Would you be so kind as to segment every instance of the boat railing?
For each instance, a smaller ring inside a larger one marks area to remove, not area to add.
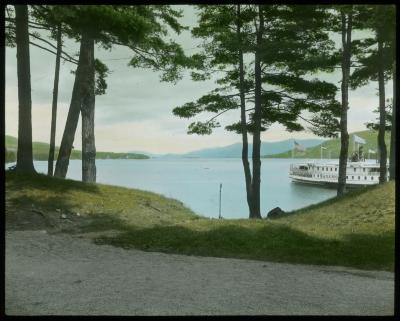
[[[309,170],[304,170],[293,168],[291,168],[290,173],[291,175],[295,175],[307,177],[312,177],[312,174],[307,171]]]

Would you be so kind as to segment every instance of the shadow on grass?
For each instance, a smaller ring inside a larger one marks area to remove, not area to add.
[[[60,209],[64,212],[71,212],[73,207],[74,207],[78,204],[75,204],[69,200],[66,200],[62,195],[58,196],[50,196],[45,199],[41,199],[30,196],[25,195],[21,195],[14,198],[9,199],[10,205],[23,209],[24,207],[31,206],[33,208],[51,211],[56,211],[54,210]]]
[[[6,195],[7,199],[6,204],[6,224],[8,229],[22,228],[27,229],[36,229],[45,228],[49,226],[57,226],[60,224],[69,223],[73,224],[71,220],[80,220],[76,223],[83,223],[87,219],[69,215],[68,220],[60,220],[60,214],[71,214],[79,208],[88,196],[88,193],[99,193],[98,187],[93,184],[86,184],[81,182],[49,177],[42,174],[21,174],[13,172],[6,172]],[[80,199],[71,198],[65,194],[70,191],[77,191],[85,193],[78,193]],[[40,191],[38,198],[36,191]]]
[[[22,174],[12,171],[6,171],[6,190],[18,190],[22,188],[33,188],[41,190],[51,190],[55,192],[64,192],[72,190],[84,191],[85,192],[96,193],[99,191],[98,187],[94,184],[86,183],[72,180],[68,179],[64,179],[55,177],[50,177],[46,175],[37,173],[38,174]]]
[[[280,262],[325,265],[335,265],[353,267],[363,269],[372,269],[394,271],[394,233],[389,233],[381,235],[353,234],[345,235],[342,240],[332,240],[315,237],[286,226],[275,224],[267,224],[261,227],[248,228],[229,223],[203,231],[199,231],[183,226],[158,226],[150,228],[141,228],[129,226],[115,219],[112,225],[122,232],[116,236],[101,236],[94,241],[98,244],[108,244],[125,248],[135,248],[150,251],[191,255],[240,258]]]

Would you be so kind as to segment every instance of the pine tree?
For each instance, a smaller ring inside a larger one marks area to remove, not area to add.
[[[220,86],[194,103],[188,103],[183,106],[174,108],[174,114],[180,117],[190,118],[201,112],[211,112],[217,114],[205,122],[193,122],[189,127],[188,134],[211,134],[213,129],[220,126],[216,120],[220,115],[240,107],[240,131],[242,138],[242,160],[245,178],[246,194],[250,217],[253,211],[252,194],[252,180],[250,166],[248,158],[248,145],[247,114],[246,105],[250,94],[249,79],[245,79],[246,75],[244,59],[244,51],[247,43],[246,36],[243,30],[248,29],[249,17],[249,10],[240,5],[212,6],[202,4],[199,8],[199,25],[193,28],[192,35],[203,40],[202,51],[192,56],[197,71],[192,71],[192,80],[201,81],[208,79],[213,75],[220,78],[216,81]]]
[[[381,5],[366,6],[366,17],[363,21],[364,27],[374,31],[374,36],[359,42],[357,56],[360,65],[356,69],[351,78],[351,84],[353,88],[365,85],[370,81],[378,81],[379,108],[380,118],[379,116],[378,143],[380,166],[380,173],[379,182],[384,183],[387,179],[387,148],[385,141],[386,117],[387,117],[385,101],[385,82],[393,76],[393,70],[395,58],[395,53],[394,49],[395,45],[395,6]],[[395,115],[395,105],[393,105],[393,111]]]
[[[394,61],[393,64],[393,77],[392,75],[393,83],[393,92],[392,113],[392,117],[391,138],[390,153],[389,172],[389,176],[390,180],[395,180],[396,178],[396,108],[397,110],[396,101],[396,61]]]
[[[94,47],[88,43],[95,42],[110,50],[114,44],[128,46],[133,52],[133,57],[130,62],[130,66],[151,68],[162,71],[162,81],[177,81],[180,77],[180,73],[187,61],[180,46],[174,42],[164,40],[167,34],[166,25],[178,33],[183,29],[177,21],[180,13],[167,6],[104,6],[57,6],[58,10],[63,10],[61,22],[70,26],[76,32],[77,38],[81,38],[81,51],[76,74],[72,99],[56,165],[55,176],[66,177],[70,155],[80,111],[82,111],[82,131],[83,135],[82,142],[82,177],[84,181],[95,182],[95,166],[94,121],[94,111],[95,101],[93,93],[94,84],[93,69],[96,60],[92,59]]]
[[[249,164],[248,157],[248,135],[247,128],[246,105],[246,97],[245,99],[246,92],[245,71],[244,67],[242,32],[242,27],[241,6],[237,4],[236,19],[236,33],[238,42],[239,78],[239,86],[240,108],[240,120],[242,140],[242,162],[245,176],[246,196],[249,209],[249,217],[251,217],[253,210],[252,177]]]
[[[342,79],[341,88],[341,106],[340,129],[341,149],[340,147],[339,165],[338,182],[337,195],[339,196],[345,193],[346,189],[346,174],[349,143],[349,136],[347,126],[348,121],[347,116],[349,105],[348,97],[350,72],[352,52],[353,11],[353,6],[347,7],[344,6],[339,9],[341,21],[341,37],[342,41],[341,64]]]
[[[339,160],[339,172],[337,192],[338,196],[346,192],[346,173],[349,150],[349,136],[347,128],[348,122],[347,117],[349,106],[349,88],[355,88],[354,83],[354,77],[357,77],[357,68],[364,66],[370,69],[370,64],[360,60],[360,54],[363,50],[364,43],[368,43],[369,39],[353,40],[353,32],[356,30],[367,30],[368,27],[366,23],[369,19],[370,13],[367,6],[363,5],[342,5],[338,6],[328,6],[324,8],[329,17],[326,21],[324,29],[327,31],[338,33],[341,37],[341,48],[331,53],[331,62],[334,68],[340,67],[342,73],[341,86],[340,132],[341,146]],[[350,72],[356,68],[353,73]]]
[[[23,172],[35,172],[33,164],[32,139],[32,130],[31,111],[32,107],[31,94],[30,60],[29,45],[28,14],[28,9],[27,5],[15,5],[15,40],[17,51],[17,63],[18,85],[18,100],[19,104],[18,125],[18,142],[16,170]]]
[[[68,33],[68,30],[64,30],[63,24],[57,21],[58,20],[55,12],[48,6],[35,5],[37,6],[32,6],[31,19],[31,24],[38,28],[50,31],[51,39],[56,40],[56,45],[54,49],[56,49],[55,55],[56,57],[55,62],[54,81],[53,85],[52,106],[51,119],[50,140],[48,162],[48,175],[53,177],[54,167],[55,145],[56,126],[59,82],[60,66],[61,58],[63,54],[63,50],[62,37],[63,33]],[[37,38],[49,44],[39,33],[35,33]],[[75,60],[69,60],[74,63],[75,63]]]
[[[309,123],[315,133],[331,136],[337,129],[338,104],[334,98],[337,86],[315,79],[307,79],[307,76],[320,69],[332,67],[324,62],[323,56],[333,45],[325,34],[318,31],[320,27],[319,19],[325,14],[315,6],[243,6],[243,11],[238,11],[236,6],[201,6],[199,25],[193,30],[193,34],[204,39],[203,53],[195,57],[200,61],[198,68],[203,70],[202,74],[194,72],[194,79],[201,80],[207,79],[214,69],[219,76],[223,72],[217,83],[220,87],[194,102],[190,102],[174,109],[174,114],[180,117],[191,118],[203,112],[211,112],[217,114],[205,122],[196,121],[190,124],[188,133],[210,134],[213,129],[220,126],[216,119],[227,112],[240,108],[240,121],[225,127],[242,135],[243,148],[242,157],[245,174],[247,196],[249,208],[249,218],[261,218],[260,199],[260,187],[261,165],[260,155],[261,133],[274,123],[281,123],[291,132],[305,129],[299,122],[302,118]],[[253,172],[251,176],[244,160],[247,155],[247,131],[253,135],[253,149],[252,154]],[[308,110],[314,114],[311,118],[307,118],[301,113]],[[245,109],[250,103],[255,107]],[[248,122],[245,112],[250,112]],[[242,64],[241,59],[248,61]]]
[[[62,44],[61,35],[66,34],[70,36],[72,31],[68,26],[60,23],[56,13],[51,6],[35,5],[28,8],[28,27],[32,30],[29,34],[29,44],[37,47],[56,56],[55,74],[53,90],[52,109],[50,139],[49,157],[48,162],[48,175],[53,175],[53,165],[55,146],[56,116],[57,112],[58,88],[60,64],[60,59],[77,65],[77,61],[62,49]],[[15,33],[16,25],[15,12],[9,5],[6,9],[6,45],[12,47],[16,47],[16,38]],[[57,45],[53,45],[44,35],[43,30],[50,32],[50,39],[55,40]]]
[[[57,28],[57,50],[56,55],[55,70],[53,90],[52,111],[51,121],[50,140],[49,152],[48,163],[48,175],[53,177],[53,170],[55,147],[56,121],[57,117],[58,88],[59,84],[60,62],[62,46],[62,34],[61,23]]]

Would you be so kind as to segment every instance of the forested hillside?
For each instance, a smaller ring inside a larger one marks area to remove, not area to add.
[[[321,158],[321,146],[326,147],[323,151],[323,158],[329,158],[335,159],[339,158],[340,148],[340,138],[334,138],[326,141],[316,146],[310,148],[306,148],[305,152],[295,151],[293,154],[293,158]],[[367,158],[369,149],[377,151],[377,131],[371,130],[366,130],[364,131],[356,132],[350,134],[349,143],[349,157],[353,152],[353,134],[354,134],[366,140],[366,143],[363,147],[364,153]],[[292,158],[292,150],[287,151],[282,153],[271,155],[264,155],[263,158]],[[386,146],[390,146],[390,133],[386,133],[385,138]],[[371,158],[375,158],[377,154],[371,154]],[[389,149],[388,152],[389,155]]]
[[[150,158],[147,155],[134,153],[125,153],[103,152],[96,152],[96,159],[146,159]],[[16,137],[6,135],[6,163],[12,162],[16,162],[16,158],[17,144],[18,142]],[[47,161],[49,153],[49,144],[41,142],[33,142],[33,156],[34,160],[38,160]],[[81,159],[81,150],[72,150],[71,159]],[[57,158],[59,149],[58,145],[55,150],[56,159]]]

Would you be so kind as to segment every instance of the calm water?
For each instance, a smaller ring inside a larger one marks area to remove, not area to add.
[[[162,194],[168,197],[178,199],[198,214],[209,217],[218,217],[219,203],[219,184],[222,183],[222,216],[228,218],[247,218],[248,216],[243,169],[241,159],[151,159],[147,160],[97,160],[97,182],[127,187],[132,187]],[[265,216],[268,211],[277,206],[286,211],[296,209],[331,198],[336,195],[336,191],[332,189],[303,185],[292,183],[288,176],[290,163],[300,161],[289,159],[263,159],[262,164],[261,191],[261,204],[262,216]],[[67,178],[81,180],[81,160],[71,160],[68,171]],[[34,164],[37,171],[47,173],[47,161],[35,161]]]

